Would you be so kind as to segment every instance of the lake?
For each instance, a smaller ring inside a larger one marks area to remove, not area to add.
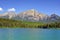
[[[58,29],[45,29],[33,28],[0,28],[0,40],[60,40],[60,30]]]

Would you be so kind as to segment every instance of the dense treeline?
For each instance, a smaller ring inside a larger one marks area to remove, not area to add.
[[[41,26],[39,24],[38,28],[60,28],[60,22],[55,22],[53,23],[48,23]]]
[[[35,22],[30,22],[18,20],[6,19],[0,18],[0,28],[60,28],[60,22],[48,23]]]

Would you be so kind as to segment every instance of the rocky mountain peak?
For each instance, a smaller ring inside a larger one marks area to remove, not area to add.
[[[0,18],[7,18],[11,19],[12,17],[12,19],[21,20],[25,20],[28,21],[26,20],[31,21],[45,21],[50,20],[48,21],[53,20],[60,20],[60,16],[59,16],[55,14],[51,14],[53,15],[49,16],[43,13],[39,12],[38,11],[34,9],[31,9],[20,13],[16,15],[17,14],[13,11],[9,11],[4,13],[2,16],[0,14]]]

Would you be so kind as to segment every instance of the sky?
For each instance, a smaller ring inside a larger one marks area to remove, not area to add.
[[[54,14],[54,13],[60,16],[60,0],[0,0],[0,14],[8,11],[16,11],[14,12],[19,13],[27,10],[34,9],[42,13],[49,15]]]

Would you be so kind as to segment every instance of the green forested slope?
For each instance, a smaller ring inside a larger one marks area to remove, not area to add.
[[[30,22],[18,20],[6,19],[0,18],[0,28],[60,28],[60,22],[48,23],[36,22]]]

